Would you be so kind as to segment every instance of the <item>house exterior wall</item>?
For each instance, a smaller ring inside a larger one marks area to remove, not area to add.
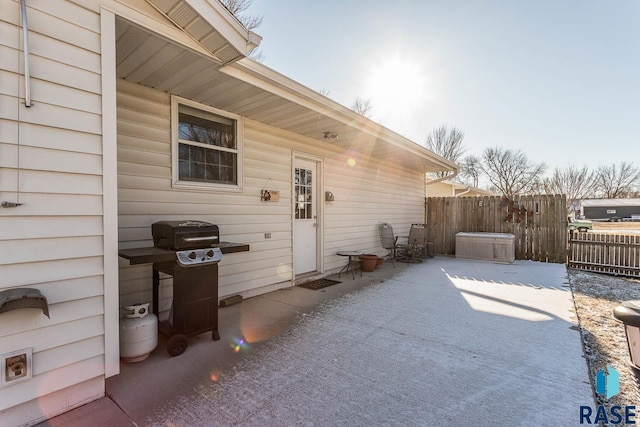
[[[488,196],[495,195],[495,193],[466,185],[445,180],[440,182],[432,183],[427,183],[426,192],[427,197],[467,197]]]
[[[356,249],[372,253],[384,253],[379,243],[377,225],[385,221],[394,224],[399,232],[406,232],[412,222],[424,222],[424,181],[421,173],[401,170],[381,162],[368,162],[364,152],[350,151],[249,120],[244,119],[244,189],[240,192],[176,189],[171,186],[171,95],[119,79],[118,84],[118,154],[119,234],[120,248],[152,246],[150,226],[154,221],[172,219],[200,219],[219,225],[222,240],[250,244],[251,251],[225,255],[219,266],[219,296],[242,294],[247,297],[292,285],[293,242],[292,219],[292,166],[295,153],[303,153],[323,160],[323,189],[335,193],[334,202],[323,202],[323,193],[319,197],[323,214],[320,220],[323,236],[322,271],[329,271],[343,266],[345,260],[334,253],[341,249]],[[120,260],[120,297],[122,305],[151,300],[151,265],[129,266],[128,261]],[[167,275],[161,283],[161,310],[168,310],[171,303],[171,280]],[[259,195],[262,189],[279,190],[279,202],[262,202]],[[355,166],[347,166],[350,158],[355,161]],[[265,233],[271,233],[271,238],[265,239]]]
[[[455,187],[451,183],[445,182],[438,182],[431,184],[427,185],[426,190],[427,197],[450,197],[455,196]]]
[[[21,202],[19,207],[0,209],[0,291],[11,288],[37,288],[48,298],[50,319],[36,309],[21,309],[0,314],[0,355],[32,347],[32,379],[0,386],[0,424],[19,425],[55,413],[59,413],[104,394],[105,355],[103,221],[101,58],[100,15],[66,1],[29,1],[28,6],[32,99],[33,107],[25,108],[20,3],[12,0],[0,0],[0,186],[0,201]]]
[[[407,232],[410,223],[424,220],[424,187],[422,174],[367,160],[365,153],[351,152],[245,119],[244,189],[238,193],[174,190],[171,186],[170,147],[170,95],[118,81],[116,100],[114,18],[115,13],[186,45],[195,44],[192,38],[159,22],[158,13],[145,0],[28,0],[28,9],[32,95],[33,107],[25,108],[20,9],[18,0],[0,0],[0,201],[21,202],[17,208],[0,208],[0,290],[24,287],[37,288],[48,298],[50,319],[37,310],[17,310],[0,314],[0,354],[31,348],[33,352],[32,379],[0,387],[0,424],[15,425],[30,424],[103,396],[106,376],[118,373],[117,307],[151,298],[151,266],[132,267],[122,259],[116,260],[112,219],[117,210],[118,247],[148,246],[151,242],[150,225],[154,220],[187,217],[207,219],[220,225],[224,240],[250,243],[252,252],[226,255],[221,264],[221,296],[239,293],[249,296],[291,285],[292,258],[291,179],[294,152],[305,153],[322,159],[323,187],[337,194],[335,201],[323,204],[322,271],[340,268],[345,260],[335,255],[337,249],[355,249],[380,253],[376,224],[386,221],[395,225],[399,233]],[[280,203],[260,203],[260,190],[264,188],[280,190]],[[163,306],[167,309],[171,299],[170,279],[165,279]],[[117,103],[117,162],[115,157],[116,137],[111,117]],[[346,166],[349,157],[356,158],[356,166]],[[109,279],[119,269],[120,290],[117,278]],[[118,180],[117,197],[112,194]]]

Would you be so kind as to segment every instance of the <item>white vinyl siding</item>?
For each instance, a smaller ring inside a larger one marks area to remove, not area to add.
[[[48,299],[50,319],[37,310],[16,310],[0,314],[0,353],[33,348],[33,379],[0,388],[0,412],[12,408],[3,416],[8,423],[29,401],[48,400],[45,395],[84,383],[85,396],[53,399],[49,410],[56,414],[104,392],[104,315],[102,167],[100,49],[99,16],[73,4],[59,0],[28,2],[32,107],[26,108],[23,101],[24,85],[19,1],[0,0],[0,157],[0,201],[19,201],[23,206],[0,209],[0,290],[23,287],[39,289]],[[29,414],[31,418],[14,418],[26,420],[45,415],[44,408]],[[81,18],[72,22],[74,16]]]
[[[119,79],[118,84],[118,143],[119,233],[120,248],[152,246],[151,224],[158,220],[195,219],[211,222],[219,226],[222,240],[250,244],[251,251],[225,255],[219,267],[220,297],[241,293],[247,296],[291,285],[292,250],[292,161],[294,152],[306,153],[324,159],[324,188],[335,193],[335,202],[323,203],[324,219],[324,267],[328,270],[341,267],[344,260],[334,254],[340,249],[355,249],[382,254],[376,227],[380,222],[389,222],[397,226],[397,232],[407,234],[411,222],[424,222],[424,181],[422,173],[397,169],[380,162],[367,163],[363,152],[354,167],[347,166],[347,152],[332,145],[273,128],[250,120],[244,119],[244,191],[240,193],[224,193],[208,190],[181,189],[171,188],[171,174],[170,95]],[[151,265],[130,266],[126,260],[120,260],[121,305],[151,301]],[[161,310],[168,310],[171,303],[171,278],[162,275]],[[261,202],[260,193],[264,189],[280,191],[279,202]],[[271,238],[265,238],[265,233],[271,233]]]
[[[170,95],[120,80],[118,84],[118,150],[119,238],[121,248],[152,246],[150,225],[155,221],[171,219],[197,219],[211,222],[219,226],[222,240],[251,244],[251,252],[224,255],[220,267],[220,295],[223,296],[284,282],[291,277],[285,274],[291,264],[290,173],[290,150],[277,148],[266,144],[244,139],[244,191],[240,193],[225,193],[210,189],[172,188],[170,117]],[[120,266],[121,305],[151,300],[151,265],[131,266],[123,259]],[[260,201],[260,190],[266,185],[281,191],[281,202],[266,204]],[[171,302],[171,279],[165,279],[161,288],[161,309],[168,310]],[[272,232],[271,239],[264,239],[264,232]],[[284,267],[285,276],[280,275]]]
[[[422,174],[415,172],[410,173],[385,166],[380,163],[365,170],[355,167],[344,166],[343,161],[326,162],[325,181],[325,189],[334,193],[336,201],[325,204],[325,267],[329,269],[344,265],[344,259],[335,255],[338,250],[355,250],[382,255],[386,253],[381,247],[377,228],[380,223],[392,223],[396,235],[408,235],[410,223],[424,223],[424,179]]]

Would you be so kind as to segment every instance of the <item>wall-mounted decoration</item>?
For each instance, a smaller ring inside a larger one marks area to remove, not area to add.
[[[534,212],[528,210],[524,207],[515,203],[514,201],[506,197],[503,197],[500,204],[500,207],[507,210],[507,214],[504,220],[506,223],[510,223],[514,222],[518,224],[530,218],[528,218],[534,215]]]
[[[275,202],[279,201],[279,191],[277,190],[268,190],[264,189],[262,190],[261,191],[261,201],[270,202]]]

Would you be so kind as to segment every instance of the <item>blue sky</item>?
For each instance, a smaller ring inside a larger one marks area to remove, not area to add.
[[[249,12],[263,16],[263,24],[255,31],[263,37],[261,48],[265,56],[264,64],[314,90],[328,90],[330,98],[349,107],[357,96],[372,99],[372,119],[422,145],[432,129],[442,124],[459,127],[465,133],[466,154],[480,155],[486,147],[496,146],[523,150],[532,161],[548,163],[549,168],[587,165],[594,167],[627,161],[640,165],[640,0],[504,0],[500,1],[448,0],[397,1],[361,0],[254,0]]]

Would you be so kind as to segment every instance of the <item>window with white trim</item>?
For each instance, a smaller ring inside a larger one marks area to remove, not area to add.
[[[189,101],[174,97],[172,102],[173,110],[173,129],[174,155],[173,170],[174,184],[178,185],[233,189],[241,189],[241,146],[242,142],[240,118],[234,115]]]

